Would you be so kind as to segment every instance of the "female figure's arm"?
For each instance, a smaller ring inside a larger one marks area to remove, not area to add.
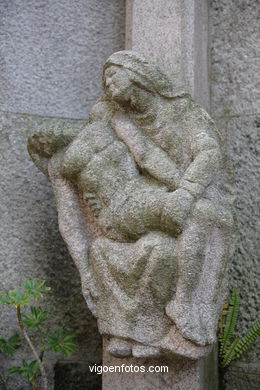
[[[160,148],[150,139],[143,133],[141,128],[136,125],[125,115],[121,113],[115,114],[114,129],[117,135],[128,147],[137,164],[142,171],[147,173],[161,183],[165,184],[172,191],[177,188],[180,180],[180,175],[177,166],[165,151]]]
[[[203,132],[200,132],[194,139],[192,143],[192,148],[193,160],[185,172],[180,182],[179,187],[188,191],[196,198],[199,198],[203,193],[206,188],[211,182],[215,175],[219,169],[221,160],[221,152],[218,143],[214,138]]]
[[[189,112],[187,112],[187,118],[184,118],[184,122],[186,127],[186,135],[190,141],[190,148],[189,152],[191,156],[192,161],[184,173],[179,185],[179,188],[187,190],[195,199],[199,198],[210,184],[219,170],[222,159],[222,154],[220,142],[217,132],[218,131],[214,123],[205,111],[197,104],[193,102]]]

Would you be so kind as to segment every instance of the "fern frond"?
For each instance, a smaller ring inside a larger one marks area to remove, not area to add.
[[[253,326],[248,331],[243,338],[239,339],[239,343],[237,343],[234,349],[235,357],[233,358],[237,359],[238,358],[249,349],[249,348],[257,339],[260,335],[260,321]]]
[[[221,344],[221,340],[223,339],[224,321],[225,322],[224,320],[226,315],[227,315],[228,311],[227,312],[228,306],[228,305],[229,304],[225,303],[222,310],[220,320],[219,318],[218,331],[219,331],[218,335],[218,339],[220,342]]]
[[[220,340],[220,352],[221,356],[225,356],[226,355],[226,351],[229,350],[230,339],[232,338],[235,328],[237,321],[238,314],[240,305],[240,297],[238,292],[236,288],[233,288],[231,297],[227,311],[226,318],[223,331],[222,336]],[[233,343],[230,345],[233,346]]]
[[[240,340],[239,337],[232,342],[232,344],[227,347],[226,347],[224,356],[223,357],[221,364],[222,367],[225,367],[230,364],[231,361],[234,360],[235,356],[235,349]]]

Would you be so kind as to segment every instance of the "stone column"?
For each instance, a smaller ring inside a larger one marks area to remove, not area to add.
[[[181,85],[205,108],[209,110],[208,56],[208,0],[127,0],[126,4],[126,49],[136,50],[155,61],[160,67],[177,85]]]
[[[163,69],[177,85],[182,86],[205,108],[209,111],[208,54],[208,0],[126,0],[126,48],[139,52],[150,58]],[[157,389],[170,390],[214,390],[218,388],[216,348],[207,359],[197,361],[187,360],[164,360],[160,359],[154,360],[133,358],[129,359],[120,359],[111,357],[105,350],[106,340],[104,340],[103,366],[128,366],[129,373],[112,372],[113,368],[107,372],[103,372],[102,386],[104,390],[130,389],[147,390]],[[148,372],[150,366],[168,366],[168,372],[154,373]],[[145,372],[134,372],[133,366],[144,366]]]

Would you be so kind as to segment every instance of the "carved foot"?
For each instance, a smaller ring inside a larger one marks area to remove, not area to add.
[[[116,357],[121,358],[132,356],[132,344],[129,342],[128,341],[117,338],[112,338],[109,343],[107,347],[107,351],[112,355]]]
[[[212,326],[212,320],[210,320],[211,315],[205,316],[205,311],[201,309],[198,305],[177,303],[176,301],[171,301],[166,307],[166,313],[175,323],[177,327],[185,338],[199,345],[204,346],[208,344],[212,344],[215,340],[215,327]]]

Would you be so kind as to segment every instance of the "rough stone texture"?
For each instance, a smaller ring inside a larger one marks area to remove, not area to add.
[[[205,108],[209,110],[208,58],[208,0],[166,0],[162,1],[156,0],[127,0],[126,37],[126,48],[138,51],[152,59],[161,67],[176,84],[182,86]]]
[[[242,116],[237,118],[229,118],[225,128],[227,132],[228,146],[234,169],[235,180],[237,188],[236,214],[237,224],[237,240],[236,247],[231,266],[230,281],[230,286],[237,286],[241,295],[241,308],[238,325],[238,335],[244,335],[247,329],[256,322],[259,317],[259,279],[260,275],[259,262],[259,241],[257,235],[259,231],[260,215],[259,198],[260,168],[259,154],[260,150],[259,127],[260,129],[260,116]],[[251,362],[255,360],[260,360],[259,342],[241,360]]]
[[[0,5],[1,22],[0,33],[0,53],[1,75],[0,109],[6,111],[72,118],[85,118],[90,108],[101,93],[100,76],[103,62],[111,53],[122,48],[124,44],[124,26],[125,4],[124,0],[79,0],[75,1],[67,0],[1,0]]]
[[[210,10],[211,38],[211,110],[215,117],[218,118],[224,115],[247,115],[259,113],[259,83],[257,79],[260,63],[258,54],[259,48],[259,0],[212,0]]]
[[[173,361],[161,358],[159,359],[136,359],[132,358],[127,360],[123,359],[114,359],[106,353],[104,355],[104,361],[108,367],[110,364],[111,366],[127,364],[130,370],[132,366],[140,367],[144,367],[145,371],[136,373],[132,372],[117,372],[113,373],[109,372],[102,374],[103,378],[103,389],[114,389],[131,390],[135,388],[139,390],[155,390],[159,389],[168,390],[210,390],[210,388],[206,389],[202,383],[202,370],[203,362],[199,361],[200,369],[197,369],[197,362],[184,360]],[[168,372],[154,373],[149,372],[151,366],[156,367],[161,366],[165,366],[168,368]]]
[[[72,124],[75,128],[82,126],[82,121],[68,121],[44,118],[35,116],[6,113],[1,113],[0,145],[1,185],[1,198],[0,211],[1,215],[0,236],[0,249],[1,253],[0,262],[0,292],[21,285],[25,279],[32,278],[45,279],[47,284],[53,288],[46,299],[45,308],[55,318],[54,323],[49,325],[50,332],[59,325],[76,333],[80,348],[70,359],[76,363],[80,361],[86,364],[100,361],[102,356],[101,351],[101,342],[94,319],[88,310],[81,294],[80,279],[76,269],[59,234],[54,199],[51,187],[44,175],[38,171],[29,158],[26,145],[28,136],[38,130],[59,124],[65,125]],[[1,307],[0,316],[0,337],[8,337],[17,328],[14,311],[6,307]],[[16,359],[11,362],[1,354],[1,366],[6,367],[20,362],[19,358],[31,359],[31,355],[26,346],[24,351],[16,354]],[[8,381],[10,389],[27,389],[26,380],[21,380],[17,377],[11,377]],[[58,360],[51,356],[51,363],[49,367],[50,385],[53,381],[51,367]]]
[[[259,184],[260,178],[259,153],[260,149],[259,142],[259,88],[257,88],[257,74],[259,74],[259,59],[256,52],[259,45],[259,20],[258,16],[259,2],[254,0],[221,0],[211,1],[210,13],[211,29],[211,89],[212,115],[217,120],[218,126],[226,134],[229,153],[234,167],[234,176],[237,187],[236,213],[238,238],[229,274],[230,286],[237,286],[241,295],[241,309],[239,318],[237,335],[242,336],[249,327],[255,323],[259,315],[259,208]],[[259,366],[260,352],[258,341],[238,362],[250,363],[250,374],[233,375],[229,369],[225,381],[225,389],[254,389],[260,387],[259,376],[255,375]],[[252,380],[255,384],[249,384],[245,383]]]
[[[208,358],[198,361],[194,361],[182,359],[173,361],[169,359],[162,358],[158,359],[138,359],[134,358],[128,359],[114,359],[108,354],[104,348],[104,353],[103,362],[108,366],[116,366],[127,365],[129,370],[132,368],[132,372],[115,372],[117,373],[105,372],[102,374],[103,380],[103,390],[111,389],[130,390],[134,389],[143,390],[216,390],[218,389],[218,378],[216,374],[216,353],[211,353]],[[159,366],[168,368],[168,372],[161,368],[161,373],[149,372],[151,366],[154,368]],[[133,372],[138,369],[133,366],[138,366],[140,371],[142,365],[145,372]],[[107,341],[104,341],[104,347],[107,345]]]
[[[223,374],[220,386],[220,390],[259,390],[259,379],[260,371],[259,367],[254,364],[238,362],[233,362],[223,373]]]

